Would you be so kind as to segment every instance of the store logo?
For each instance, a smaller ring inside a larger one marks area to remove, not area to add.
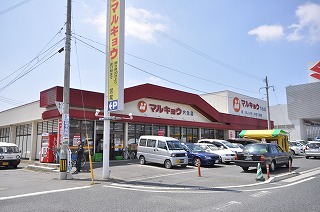
[[[233,108],[235,112],[239,112],[240,110],[240,102],[239,98],[235,97],[234,96],[233,103]]]
[[[139,101],[137,107],[138,105],[138,109],[141,113],[145,113],[147,110],[147,103],[143,101]]]
[[[316,73],[311,73],[310,76],[318,80],[320,80],[320,61],[311,68],[309,69],[314,72]]]

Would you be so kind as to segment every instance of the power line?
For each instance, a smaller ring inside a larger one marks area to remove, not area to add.
[[[250,91],[245,89],[239,88],[233,86],[227,85],[221,83],[215,82],[211,80],[207,79],[194,75],[183,72],[176,69],[171,68],[160,64],[134,55],[129,53],[125,52],[125,54],[150,63],[167,69],[180,73],[196,78],[201,80],[216,84],[232,88],[237,90],[241,90],[253,93],[260,94],[259,92]],[[104,54],[106,53],[104,52],[90,44],[76,37],[74,38],[76,39],[88,46],[95,49],[100,52]],[[105,46],[105,45],[98,42],[92,40],[88,38],[81,36],[81,37],[86,39],[87,40],[94,42],[101,45]],[[196,91],[198,90],[196,89],[195,89]],[[160,78],[162,77],[157,77]],[[203,92],[206,93],[208,92]],[[151,75],[153,75],[152,73]]]
[[[157,75],[151,73],[135,66],[127,63],[125,61],[125,64],[131,67],[148,74],[150,75],[158,78],[171,83],[188,89],[203,93],[208,93],[208,92],[192,88],[188,86],[183,85],[164,78]],[[97,48],[92,45],[88,44],[87,42],[83,41],[80,39],[75,37],[75,39],[81,42],[87,46],[96,50],[100,52],[101,53],[105,54],[105,52]],[[248,97],[250,98],[243,98],[246,99],[255,99],[252,97]],[[226,96],[218,95],[216,96],[220,96],[224,97]],[[230,97],[228,98],[232,98],[234,97]]]
[[[48,58],[41,63],[36,66],[34,66],[26,72],[18,77],[17,77],[6,85],[4,87],[0,88],[0,92],[1,92],[7,88],[15,82],[23,77],[38,67],[50,59],[58,53],[61,53],[62,51],[62,47],[60,50],[56,52]]]
[[[204,58],[221,66],[234,72],[236,72],[245,76],[259,81],[263,81],[263,78],[256,76],[252,74],[239,69],[222,61],[215,58],[181,41],[175,38],[164,32],[157,29],[146,22],[134,16],[127,13],[126,15],[131,18],[137,22],[142,24],[149,28],[158,34],[171,41],[190,51]]]
[[[19,105],[23,103],[23,102],[16,100],[11,99],[4,97],[0,96],[0,100],[1,102],[13,105]]]
[[[23,5],[24,4],[25,4],[30,1],[32,0],[25,0],[23,1],[22,1],[8,8],[1,11],[0,10],[0,15],[2,15],[18,7]]]
[[[41,55],[46,53],[46,55],[44,57],[52,52],[56,46],[60,44],[64,39],[65,38],[63,38],[45,51],[43,52],[41,52],[35,57],[30,61],[13,72],[2,79],[0,81],[1,82],[5,80],[20,70],[23,69],[18,75],[17,77],[19,77],[27,68],[30,64],[36,60],[37,60],[36,64],[33,65],[35,65],[40,61],[43,59],[39,59],[39,55],[40,57]]]

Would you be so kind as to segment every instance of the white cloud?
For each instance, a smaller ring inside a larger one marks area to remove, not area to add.
[[[144,9],[139,9],[131,7],[126,9],[126,21],[125,25],[126,29],[125,34],[126,32],[126,36],[131,36],[136,38],[142,41],[150,43],[156,43],[156,31],[166,31],[168,30],[168,26],[163,23],[168,19],[159,14],[150,12]]]
[[[132,8],[127,8],[125,14],[126,14],[125,21],[125,35],[133,37],[147,43],[157,43],[156,35],[156,31],[168,31],[168,26],[163,22],[167,22],[167,18],[159,14],[150,12],[144,9],[139,9],[131,7]],[[105,12],[97,16],[87,19],[86,22],[97,27],[99,33],[103,38],[106,34],[106,16]]]
[[[257,40],[264,42],[270,41],[274,41],[279,40],[284,37],[283,27],[280,25],[263,25],[249,31],[248,34],[251,35],[255,35]]]
[[[319,4],[311,3],[307,3],[298,7],[295,13],[299,20],[300,21],[296,24],[292,24],[289,28],[289,29],[293,29],[293,32],[288,35],[287,38],[290,41],[294,41],[301,40],[304,38],[308,41],[312,42],[316,42],[320,41],[320,6]]]

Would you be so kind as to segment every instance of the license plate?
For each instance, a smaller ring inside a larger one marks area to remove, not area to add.
[[[177,159],[176,162],[177,164],[182,163],[185,161],[182,159]]]
[[[252,156],[246,156],[245,160],[252,160]]]
[[[215,163],[219,163],[219,160],[215,160]]]
[[[9,165],[9,162],[3,162],[2,165],[3,165],[6,166],[4,165]]]

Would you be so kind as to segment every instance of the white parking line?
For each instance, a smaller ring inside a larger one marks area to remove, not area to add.
[[[269,191],[260,191],[260,192],[250,195],[252,197],[262,197],[263,196],[272,193]]]
[[[25,197],[27,197],[41,195],[45,194],[61,192],[66,191],[76,190],[81,189],[89,188],[92,186],[84,186],[82,187],[76,187],[64,189],[62,189],[47,191],[37,192],[25,194],[18,195],[5,197],[0,197],[0,201],[4,200],[20,198]]]
[[[227,207],[229,207],[235,205],[239,205],[242,203],[240,202],[235,201],[231,201],[223,204],[218,207],[214,207],[214,209],[218,210],[222,210],[226,208]]]
[[[317,174],[320,174],[320,170],[316,170],[312,171],[306,172],[303,174],[301,174],[297,176],[283,180],[282,181],[282,182],[286,182],[290,183],[296,181],[306,178],[313,176]]]

